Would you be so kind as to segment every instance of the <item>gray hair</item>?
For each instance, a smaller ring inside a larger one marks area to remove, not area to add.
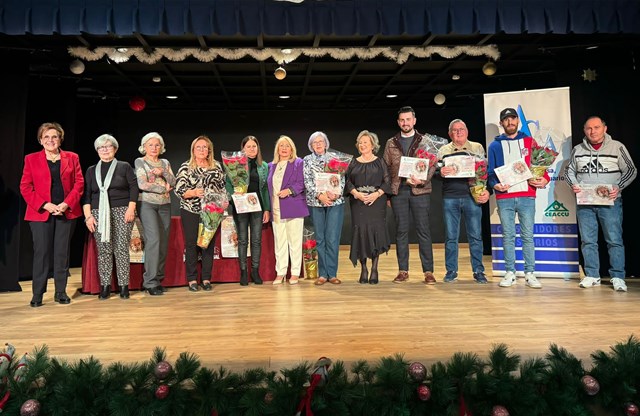
[[[146,155],[146,151],[144,148],[144,144],[145,146],[146,142],[153,138],[155,138],[159,140],[161,147],[160,155],[161,153],[162,155],[165,151],[165,145],[164,141],[162,137],[159,133],[155,132],[152,132],[148,133],[142,137],[140,146],[139,146],[138,150],[142,155]]]
[[[310,135],[308,142],[308,147],[311,152],[313,152],[312,143],[316,137],[322,137],[325,143],[325,151],[329,149],[330,145],[329,139],[325,133],[320,131],[316,131]]]
[[[106,144],[107,142],[112,145],[115,149],[119,149],[119,145],[116,139],[111,135],[107,134],[103,134],[98,137],[94,142],[94,147],[97,152],[98,148]]]
[[[357,144],[358,146],[358,142],[361,137],[366,136],[370,137],[372,144],[373,149],[372,149],[374,154],[375,154],[379,151],[380,147],[378,136],[374,133],[367,130],[362,130],[358,135],[356,141],[356,147],[359,151]]]
[[[458,123],[462,123],[465,127],[465,128],[467,127],[465,122],[462,120],[458,118],[453,120],[452,120],[449,125],[448,131],[451,131],[453,127],[454,124]]]

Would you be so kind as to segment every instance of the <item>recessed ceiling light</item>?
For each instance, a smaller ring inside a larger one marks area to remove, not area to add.
[[[161,77],[157,76],[153,77],[152,80],[153,82],[157,83],[161,82]]]
[[[591,50],[596,49],[600,46],[597,45],[592,46],[586,47],[586,50]]]
[[[288,99],[291,97],[287,95],[280,95],[279,98],[282,99]]]
[[[167,95],[166,98],[169,99],[174,100],[178,98],[178,96],[172,95]]]
[[[460,80],[461,76],[460,78],[460,75],[455,74],[453,75],[452,76],[452,80]]]
[[[386,97],[389,98],[397,98],[398,95],[396,94],[387,94]]]

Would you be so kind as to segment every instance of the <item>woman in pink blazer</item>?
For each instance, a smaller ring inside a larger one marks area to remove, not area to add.
[[[27,206],[24,220],[29,221],[32,233],[34,250],[32,285],[33,296],[29,306],[34,307],[42,306],[43,295],[47,290],[47,281],[49,269],[53,259],[53,274],[55,285],[54,301],[63,304],[71,303],[66,291],[69,263],[70,242],[75,226],[75,219],[82,215],[80,201],[84,186],[84,180],[77,154],[59,149],[64,139],[64,131],[58,123],[43,123],[38,130],[38,140],[44,150],[26,155],[23,173],[20,184],[20,190]]]

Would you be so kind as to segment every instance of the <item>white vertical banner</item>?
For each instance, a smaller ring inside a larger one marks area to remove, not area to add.
[[[544,277],[562,277],[566,279],[579,276],[579,253],[575,195],[565,182],[563,174],[572,149],[570,99],[568,87],[549,89],[520,91],[484,95],[486,147],[503,131],[499,123],[499,112],[505,108],[514,108],[518,113],[520,121],[519,130],[534,138],[540,146],[552,148],[559,153],[555,161],[547,170],[551,180],[546,188],[537,190],[534,232],[536,275]],[[490,199],[490,212],[493,276],[501,276],[505,274],[503,248],[502,242],[503,238],[495,197]],[[524,263],[522,253],[522,244],[519,232],[519,225],[516,225],[516,270],[518,275],[523,275]]]

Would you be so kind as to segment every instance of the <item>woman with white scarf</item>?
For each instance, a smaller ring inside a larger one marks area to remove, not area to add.
[[[118,161],[115,157],[118,147],[118,142],[112,135],[104,134],[95,139],[94,146],[100,158],[97,164],[88,168],[85,177],[85,190],[83,198],[83,209],[86,225],[89,231],[94,233],[98,255],[98,269],[101,287],[99,299],[106,299],[110,297],[113,260],[115,256],[117,278],[120,289],[120,297],[124,299],[129,298],[129,245],[139,191],[136,177],[130,163]]]

